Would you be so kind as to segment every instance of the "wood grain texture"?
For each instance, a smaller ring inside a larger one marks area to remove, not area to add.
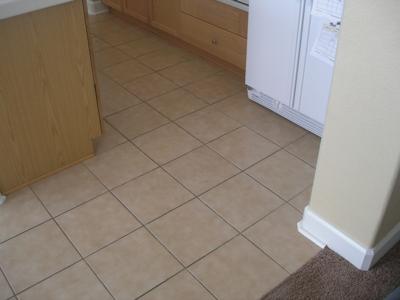
[[[138,19],[143,22],[148,23],[149,21],[150,0],[123,0],[123,12],[133,17]]]
[[[92,139],[101,134],[99,115],[94,85],[82,4],[82,0],[76,0],[69,3],[0,21],[0,35],[2,39],[0,50],[0,179],[0,190],[5,193],[89,156],[93,153]]]
[[[151,0],[151,4],[150,9],[151,9],[150,18],[151,25],[155,27],[172,35],[177,36],[179,35],[179,24],[180,0],[171,0],[167,1],[163,0]]]

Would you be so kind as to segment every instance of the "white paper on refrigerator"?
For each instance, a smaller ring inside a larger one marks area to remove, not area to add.
[[[314,0],[313,3],[312,11],[312,15],[319,16],[326,18],[332,21],[340,21],[342,16],[344,4],[344,0]]]
[[[325,23],[321,28],[318,38],[315,42],[311,51],[311,55],[320,60],[332,66],[334,65],[335,61],[337,46],[339,30],[340,30],[340,25],[333,23]]]

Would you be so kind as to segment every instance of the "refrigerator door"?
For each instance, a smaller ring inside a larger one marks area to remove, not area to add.
[[[248,44],[247,53],[246,84],[252,88],[264,94],[289,106],[293,106],[294,90],[298,59],[300,35],[303,11],[302,6],[303,0],[250,0],[249,17]]]

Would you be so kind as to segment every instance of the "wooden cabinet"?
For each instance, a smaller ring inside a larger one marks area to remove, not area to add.
[[[0,52],[0,192],[8,193],[43,177],[80,161],[93,155],[93,139],[101,134],[100,119],[93,78],[82,0],[74,1],[6,19],[0,21],[0,35],[2,39]]]
[[[108,6],[118,11],[122,11],[122,1],[124,0],[103,0],[103,3]]]
[[[150,19],[151,25],[159,29],[175,36],[178,36],[179,29],[180,5],[180,0],[168,0],[170,1],[162,0],[152,0]]]
[[[150,1],[152,0],[123,0],[123,11],[124,13],[133,17],[140,20],[141,21],[147,23],[149,20],[149,15]],[[164,0],[164,2],[170,2],[165,0]]]

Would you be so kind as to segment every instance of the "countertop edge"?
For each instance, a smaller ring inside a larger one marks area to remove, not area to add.
[[[0,0],[0,20],[9,18],[23,14],[35,11],[54,6],[74,1],[72,0]]]
[[[216,0],[218,1],[225,4],[229,5],[236,8],[240,9],[244,11],[248,11],[249,9],[248,5],[240,3],[236,1],[232,0]]]

